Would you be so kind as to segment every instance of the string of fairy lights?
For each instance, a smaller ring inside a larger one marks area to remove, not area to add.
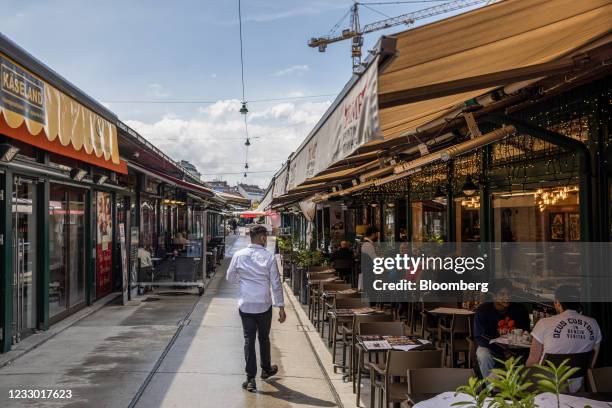
[[[240,50],[241,74],[242,95],[240,113],[243,117],[244,121],[245,137],[245,142],[244,177],[246,178],[248,175],[248,168],[249,170],[248,160],[249,148],[251,144],[248,132],[248,123],[247,116],[248,112],[247,103],[245,96],[245,73],[244,66],[243,43],[242,17],[241,6],[241,0],[238,0],[238,8],[239,28]]]
[[[577,154],[526,134],[516,134],[492,145],[487,165],[487,171],[496,173],[498,187],[506,187],[510,191],[532,192],[541,212],[547,207],[565,199],[570,194],[577,192],[576,184],[579,177],[579,168]],[[604,150],[612,146],[611,136],[600,142],[596,136],[604,123],[607,113],[599,111],[612,101],[612,91],[606,90],[601,93],[594,92],[587,97],[562,100],[561,97],[552,104],[536,107],[533,111],[524,113],[524,119],[566,136],[587,143],[596,152],[600,151],[599,144],[603,143]],[[423,167],[419,172],[393,182],[369,188],[360,193],[357,201],[368,202],[379,202],[404,197],[408,190],[413,200],[429,200],[439,198],[446,194],[448,186],[449,163],[435,163]],[[450,187],[455,195],[463,195],[466,208],[479,208],[480,204],[478,196],[465,195],[467,182],[476,183],[491,183],[494,178],[482,173],[484,153],[482,148],[454,158],[452,165],[452,183]],[[538,187],[537,183],[543,183],[548,187]],[[498,179],[503,174],[503,180]]]

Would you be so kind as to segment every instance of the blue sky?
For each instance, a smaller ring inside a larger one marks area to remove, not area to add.
[[[307,135],[339,91],[350,77],[351,65],[348,42],[331,45],[324,55],[305,45],[310,37],[326,34],[351,6],[351,0],[243,0],[242,7],[247,100],[294,98],[275,101],[250,103],[249,127],[252,143],[248,155],[250,175],[245,179],[242,175],[245,160],[244,129],[238,110],[241,96],[238,18],[237,0],[178,0],[174,1],[142,0],[1,0],[0,28],[2,32],[111,110],[176,160],[185,159],[195,164],[206,179],[221,178],[233,184],[239,180],[266,186],[272,174]],[[377,12],[362,7],[361,22],[365,23],[441,3],[437,2],[394,5],[375,5]],[[383,32],[368,35],[365,49],[372,46]],[[156,103],[119,103],[126,101],[147,101]],[[177,101],[195,101],[199,103],[170,103]]]

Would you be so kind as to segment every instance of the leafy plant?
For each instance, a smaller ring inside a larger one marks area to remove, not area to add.
[[[528,390],[534,384],[527,380],[528,373],[523,364],[520,364],[520,358],[512,357],[504,361],[502,360],[496,360],[503,364],[504,368],[497,368],[492,370],[493,375],[488,378],[489,384],[498,391],[493,398],[496,403],[495,406],[500,408],[513,407],[532,408],[534,406],[535,393]]]
[[[319,265],[323,264],[323,257],[320,251],[315,250],[311,250],[307,248],[304,248],[297,251],[297,262],[300,267],[304,267],[306,268],[312,266]]]
[[[538,388],[544,391],[552,393],[556,395],[557,407],[560,407],[560,394],[568,388],[568,379],[580,369],[576,367],[571,368],[568,364],[570,359],[567,359],[557,366],[546,359],[545,364],[536,365],[537,368],[545,372],[546,373],[540,373],[534,374],[534,377],[539,379],[538,384]]]
[[[541,370],[545,373],[537,373],[532,376],[539,379],[536,385],[537,392],[532,391],[534,384],[528,380],[529,371],[520,362],[520,358],[512,357],[504,361],[496,360],[503,364],[503,368],[492,369],[492,375],[484,379],[470,378],[468,384],[457,388],[455,395],[462,394],[469,395],[473,401],[463,401],[454,403],[451,405],[469,408],[535,408],[535,396],[540,392],[550,392],[556,395],[558,408],[560,408],[560,394],[567,388],[569,378],[578,371],[578,368],[571,368],[568,364],[569,358],[558,365],[546,360],[544,365],[538,365],[534,367]]]
[[[293,243],[291,237],[278,237],[277,239],[279,250],[282,252],[288,253],[292,251],[293,251]]]
[[[461,386],[456,389],[455,396],[459,394],[465,394],[471,396],[474,401],[462,401],[453,403],[452,406],[459,406],[467,408],[484,408],[485,406],[486,400],[490,393],[486,386],[486,379],[479,379],[475,377],[471,377],[467,385]]]

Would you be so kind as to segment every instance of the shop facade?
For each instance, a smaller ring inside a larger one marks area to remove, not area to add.
[[[152,255],[172,253],[173,244],[179,235],[195,240],[207,237],[223,241],[223,213],[225,202],[191,176],[179,165],[123,123],[112,113],[5,37],[0,36],[0,352],[5,352],[31,334],[48,327],[109,294],[121,292],[130,296],[138,295],[137,291],[129,291],[130,283],[138,280],[139,250],[149,250]]]

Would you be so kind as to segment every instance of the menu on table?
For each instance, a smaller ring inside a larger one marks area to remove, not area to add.
[[[371,314],[376,312],[376,310],[370,307],[362,307],[364,308],[342,309],[336,309],[334,313],[338,316],[349,316],[358,315]]]
[[[342,294],[352,294],[358,292],[354,289],[343,289],[345,290],[340,290],[335,293]]]
[[[367,336],[361,336],[361,340],[364,346],[368,350],[389,350],[391,349],[401,351],[409,351],[429,343],[429,340],[413,338],[406,336],[384,336],[371,335]]]
[[[375,335],[365,335],[361,336],[361,340],[364,346],[367,350],[388,350],[392,348],[387,341],[381,336]]]

